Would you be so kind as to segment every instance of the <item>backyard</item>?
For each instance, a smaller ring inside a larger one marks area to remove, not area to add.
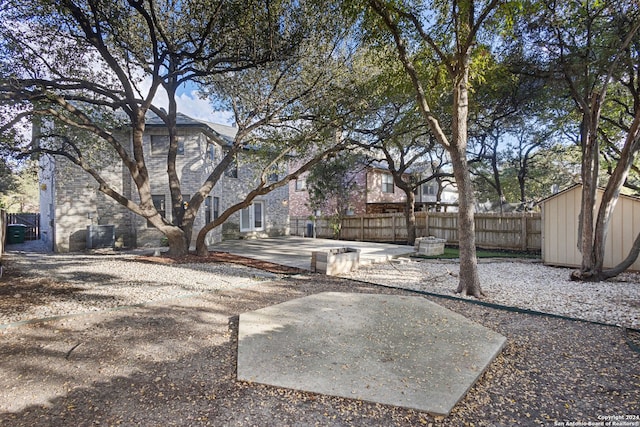
[[[200,262],[135,255],[50,255],[9,252],[4,259],[5,273],[0,282],[0,361],[0,424],[12,425],[252,425],[405,426],[426,425],[553,425],[557,422],[595,422],[614,415],[636,415],[640,396],[640,379],[637,331],[618,327],[638,328],[640,305],[640,281],[637,274],[628,274],[615,281],[590,285],[568,282],[568,270],[547,267],[528,259],[484,260],[478,265],[487,297],[482,301],[455,297],[451,292],[456,282],[456,261],[446,260],[375,264],[343,277],[327,277],[225,254]],[[406,295],[421,295],[507,337],[506,347],[446,419],[409,409],[236,381],[237,317],[242,313],[308,295],[327,291]]]

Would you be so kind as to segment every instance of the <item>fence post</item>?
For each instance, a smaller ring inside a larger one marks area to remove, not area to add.
[[[5,211],[0,209],[0,264],[1,262],[1,258],[4,252],[5,234],[6,233],[7,217]],[[1,269],[0,271],[0,277],[1,275]]]
[[[396,240],[396,216],[392,214],[391,213],[392,227],[392,241],[395,242]]]
[[[422,237],[427,237],[430,235],[429,230],[429,211],[425,212],[425,235]]]
[[[521,249],[525,252],[528,248],[528,242],[527,229],[528,231],[527,223],[528,221],[526,212],[523,212],[521,219]]]

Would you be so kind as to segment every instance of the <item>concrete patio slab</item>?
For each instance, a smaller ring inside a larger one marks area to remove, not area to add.
[[[248,240],[229,240],[210,246],[208,250],[228,252],[233,254],[303,269],[310,269],[312,252],[321,249],[348,247],[360,250],[360,265],[380,262],[384,262],[397,257],[410,254],[414,252],[413,246],[369,242],[345,241],[326,239],[305,238],[293,236]]]
[[[506,341],[505,337],[421,297],[327,292],[298,299],[240,315],[237,369],[237,379],[281,387],[411,408],[439,415],[447,415],[499,353]]]

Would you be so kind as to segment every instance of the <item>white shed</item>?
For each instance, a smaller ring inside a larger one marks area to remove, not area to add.
[[[582,186],[577,184],[542,201],[542,258],[544,263],[550,265],[577,267],[581,266],[581,255],[578,249],[578,226],[580,211]],[[621,195],[616,204],[609,226],[605,251],[604,268],[610,268],[618,264],[626,258],[640,229],[640,198]],[[628,270],[640,271],[640,257]],[[597,195],[596,210],[599,206],[603,191],[599,189]]]

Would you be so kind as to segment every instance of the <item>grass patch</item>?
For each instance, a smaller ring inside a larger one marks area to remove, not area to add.
[[[541,255],[537,253],[503,250],[490,250],[477,248],[476,253],[478,258],[512,258],[535,259],[539,259]],[[456,247],[445,247],[444,254],[432,256],[416,255],[413,257],[425,259],[454,259],[459,258],[459,249]]]

